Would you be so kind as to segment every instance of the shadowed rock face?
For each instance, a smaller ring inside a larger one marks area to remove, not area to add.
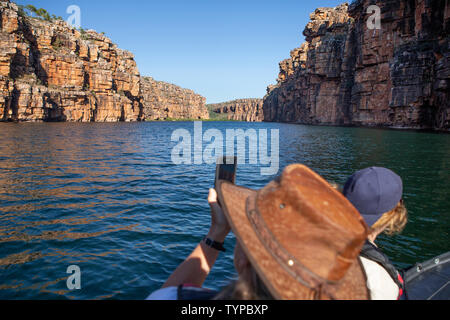
[[[215,113],[221,114],[225,114],[228,116],[228,120],[240,121],[253,122],[260,122],[264,120],[264,116],[262,108],[263,106],[263,99],[239,99],[237,100],[231,101],[223,103],[215,104],[210,105]]]
[[[270,86],[264,101],[264,120],[270,121],[292,122],[310,124],[353,125],[390,127],[427,128],[450,130],[450,44],[449,40],[450,20],[450,2],[437,0],[388,0],[382,1],[358,0],[349,7],[345,4],[334,8],[319,8],[311,16],[311,21],[305,28],[306,43],[291,52],[291,58],[280,63],[280,73],[277,85]],[[373,3],[381,8],[381,30],[370,30],[367,26],[368,17],[367,10]]]
[[[188,117],[192,114],[197,114],[196,108],[200,108],[198,114],[202,117],[208,117],[205,107],[205,102],[189,105],[190,100],[184,101],[185,92],[174,90],[169,85],[154,92],[146,92],[149,88],[142,80],[132,53],[120,49],[108,38],[91,30],[81,32],[70,27],[63,21],[50,22],[32,18],[20,16],[18,8],[15,4],[5,0],[0,0],[0,121],[47,121],[100,122],[135,121],[146,120],[145,115],[152,113],[151,109],[169,109],[169,115],[175,105],[173,113],[182,118]],[[146,97],[162,95],[163,104],[153,105]],[[185,102],[185,112],[179,110],[177,104]]]

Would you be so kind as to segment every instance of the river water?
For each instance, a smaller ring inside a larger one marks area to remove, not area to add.
[[[177,143],[171,141],[172,133],[179,128],[194,132],[194,124],[190,122],[150,123],[89,124],[52,123],[42,124],[0,124],[1,139],[0,146],[0,299],[144,299],[154,290],[159,288],[208,231],[209,217],[207,199],[208,189],[214,185],[215,165],[174,165],[171,158],[171,151]],[[402,176],[405,186],[405,201],[409,211],[409,223],[403,234],[392,238],[382,236],[378,243],[398,267],[405,267],[416,262],[427,260],[450,250],[449,238],[450,216],[450,135],[418,132],[351,128],[321,127],[266,123],[204,122],[203,130],[218,129],[225,133],[225,129],[278,129],[280,140],[280,169],[292,163],[304,163],[329,180],[341,184],[355,171],[370,166],[382,166],[390,168]],[[235,276],[232,259],[234,239],[231,235],[226,243],[227,253],[221,256],[206,283],[207,287],[218,289]],[[275,176],[261,176],[259,165],[239,165],[237,183],[250,188],[261,188]],[[77,265],[81,270],[81,290],[69,290],[67,286],[67,267]]]

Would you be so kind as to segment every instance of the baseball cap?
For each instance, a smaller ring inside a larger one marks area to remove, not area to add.
[[[367,224],[371,227],[386,213],[394,209],[402,198],[403,192],[403,183],[401,178],[391,170],[384,168],[376,167],[372,167],[357,172],[349,178],[344,187],[343,194],[355,207],[363,217]]]

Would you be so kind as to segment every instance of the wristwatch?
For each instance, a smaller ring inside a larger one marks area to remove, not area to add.
[[[226,250],[223,245],[224,245],[224,243],[220,243],[206,237],[203,240],[203,241],[207,246],[222,252],[226,252]]]

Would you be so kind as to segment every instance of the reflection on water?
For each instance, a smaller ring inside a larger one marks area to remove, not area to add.
[[[193,131],[193,123],[138,123],[134,124],[0,124],[2,138],[0,148],[0,299],[142,299],[159,286],[204,236],[209,225],[207,194],[214,181],[214,166],[174,166],[169,155],[174,144],[170,141],[172,131],[182,128]],[[342,184],[352,172],[373,165],[389,167],[401,175],[405,183],[405,200],[410,212],[410,223],[403,234],[394,238],[382,237],[379,244],[400,267],[428,259],[449,250],[450,135],[347,128],[313,127],[279,124],[203,123],[203,129],[280,129],[280,168],[292,163],[305,163],[327,179]],[[234,276],[232,257],[233,236],[227,242],[228,252],[220,258],[206,284],[212,288],[218,288]],[[245,165],[238,168],[237,183],[252,188],[261,188],[274,177],[262,177],[257,166]],[[66,286],[67,267],[74,264],[80,266],[82,274],[82,291],[69,291]]]

